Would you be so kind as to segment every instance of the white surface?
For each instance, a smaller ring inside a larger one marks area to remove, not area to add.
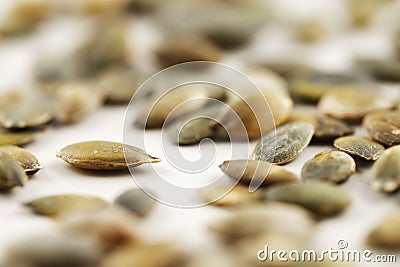
[[[22,203],[41,196],[65,193],[85,193],[99,196],[111,202],[119,193],[135,185],[128,171],[102,175],[75,169],[54,156],[57,150],[69,144],[80,141],[97,139],[115,141],[122,141],[125,107],[105,106],[80,123],[75,125],[53,128],[33,143],[25,147],[39,158],[45,168],[33,177],[24,188],[16,188],[8,194],[0,194],[0,256],[4,253],[7,247],[17,240],[31,234],[47,230],[55,226],[53,220],[33,215]],[[320,249],[336,248],[336,242],[340,239],[348,240],[350,249],[364,249],[365,238],[369,231],[387,215],[399,208],[399,195],[388,196],[374,192],[368,185],[369,169],[363,169],[354,175],[342,186],[352,197],[353,203],[345,213],[337,217],[321,221],[316,230],[313,246]],[[30,89],[34,86],[31,74],[33,64],[38,55],[47,52],[57,53],[74,46],[72,35],[78,39],[80,34],[76,30],[83,22],[60,18],[55,20],[55,24],[45,24],[35,36],[25,37],[13,40],[1,40],[0,49],[0,93],[16,88]],[[286,45],[288,35],[271,26],[265,29],[264,41],[258,49],[262,48],[264,58],[283,55],[287,49],[307,56],[309,63],[328,69],[341,70],[348,68],[355,50],[360,54],[374,54],[383,55],[388,51],[378,44],[384,44],[387,34],[373,31],[368,33],[360,32],[343,34],[333,42],[333,36],[316,47],[292,46]],[[194,209],[178,209],[162,205],[158,205],[154,212],[142,222],[140,232],[143,237],[153,240],[170,240],[179,242],[190,250],[196,250],[215,247],[214,237],[207,230],[207,225],[225,215],[225,211],[211,206]],[[311,146],[297,159],[285,167],[299,175],[302,166],[307,159],[330,147],[320,146]],[[150,153],[161,157],[159,143],[156,138],[146,149]],[[247,58],[248,52],[239,52],[225,61],[237,64],[242,59]],[[218,159],[212,167],[212,172],[218,173],[218,165],[222,162]],[[138,167],[137,175],[145,171],[147,167]],[[362,264],[362,266],[385,266],[381,264]],[[193,154],[198,153],[197,147],[193,147]],[[217,150],[224,146],[217,144]],[[399,266],[394,264],[387,266]]]

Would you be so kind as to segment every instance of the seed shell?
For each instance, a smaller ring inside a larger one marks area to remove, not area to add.
[[[277,185],[265,190],[264,197],[267,200],[280,201],[295,204],[303,207],[311,211],[317,215],[326,216],[334,216],[344,211],[350,203],[351,199],[347,192],[335,185],[329,183],[309,181],[311,182],[297,183],[293,183]]]
[[[22,145],[27,144],[33,141],[44,132],[40,130],[26,130],[14,131],[10,131],[3,129],[0,128],[0,144],[1,146],[6,145]]]
[[[224,163],[219,166],[221,170],[231,178],[236,181],[240,180],[240,183],[247,185],[255,182],[263,186],[267,186],[279,183],[299,181],[296,175],[288,171],[282,167],[264,161],[254,160],[233,160],[231,161],[224,161]]]
[[[398,230],[400,223],[400,213],[396,212],[386,218],[370,233],[368,237],[367,242],[370,246],[386,249],[400,249],[400,233]]]
[[[39,198],[25,204],[31,208],[34,213],[41,215],[52,217],[56,217],[61,215],[65,213],[69,213],[73,212],[84,211],[97,210],[105,208],[108,204],[103,200],[97,197],[87,195],[69,194],[62,195],[58,195]]]
[[[262,137],[260,141],[257,144],[253,151],[253,159],[280,164],[288,163],[298,157],[303,150],[307,147],[311,140],[314,133],[314,128],[312,124],[303,122],[292,122],[277,128],[276,131],[271,131]]]
[[[0,190],[8,190],[15,186],[24,186],[28,178],[20,164],[10,155],[4,152],[0,152]]]
[[[214,132],[213,128],[216,122],[210,118],[202,117],[198,117],[189,120],[185,119],[179,121],[169,127],[168,128],[168,134],[171,140],[176,143],[180,145],[188,145],[195,144],[199,142],[205,138],[212,136]]]
[[[130,167],[135,167],[145,163],[155,163],[161,160],[149,155],[142,150],[136,147],[114,142],[100,141],[88,141],[69,145],[57,153],[57,156],[74,166],[80,168],[92,170],[121,170]]]
[[[244,186],[238,185],[232,188],[232,185],[218,185],[211,188],[204,189],[199,191],[199,195],[205,202],[210,203],[217,206],[226,207],[234,207],[242,205],[251,204],[255,202],[260,199],[260,192],[258,191],[251,193],[249,192],[248,188]]]
[[[400,166],[398,163],[400,160],[400,146],[395,146],[386,150],[381,156],[374,164],[372,167],[372,171],[370,183],[373,189],[378,191],[389,192],[394,192],[400,188]]]
[[[337,183],[341,183],[348,179],[356,170],[356,164],[353,158],[347,154],[343,152],[337,151],[328,151],[319,154],[310,160],[306,162],[302,169],[301,176],[303,180],[318,180],[332,182]]]
[[[115,204],[116,204],[123,207],[140,216],[146,216],[154,207],[156,203],[156,202],[152,197],[145,193],[142,189],[138,188],[133,188],[123,193],[115,200]]]
[[[388,146],[399,145],[400,143],[400,110],[383,110],[370,113],[366,115],[363,121],[363,126],[367,131],[372,138],[377,141]]]
[[[367,138],[355,136],[348,136],[339,138],[334,141],[334,146],[340,150],[348,153],[354,155],[361,157],[367,160],[377,160],[381,156],[385,149],[382,145]]]
[[[0,146],[0,152],[7,153],[20,163],[21,166],[24,170],[27,175],[32,175],[34,174],[43,168],[36,157],[34,155],[27,151],[17,146],[11,145],[7,145],[3,146]]]

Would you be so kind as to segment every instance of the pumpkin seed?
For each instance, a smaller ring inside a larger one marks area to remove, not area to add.
[[[305,21],[307,22],[298,23],[296,26],[296,35],[298,40],[302,42],[309,43],[314,43],[320,41],[327,36],[327,30],[326,26],[322,23],[318,21]]]
[[[93,267],[98,266],[98,262],[101,257],[102,251],[99,245],[94,242],[90,239],[85,238],[81,236],[69,235],[62,233],[48,233],[44,235],[35,235],[29,238],[26,238],[12,245],[7,254],[4,262],[4,266],[23,267],[44,267],[48,266],[69,267]]]
[[[400,146],[395,146],[386,150],[381,156],[374,164],[372,167],[372,171],[370,185],[371,183],[372,188],[378,191],[389,192],[393,192],[400,188],[400,166],[398,163],[400,159]]]
[[[398,231],[398,227],[400,224],[400,213],[397,212],[392,214],[383,220],[368,236],[367,243],[372,246],[381,248],[390,249],[400,249],[400,232]]]
[[[178,122],[168,128],[168,134],[171,140],[176,143],[180,145],[187,145],[194,144],[199,142],[205,138],[212,136],[214,132],[213,128],[216,122],[210,118],[202,117],[197,117],[187,121],[186,119],[179,120]]]
[[[62,215],[64,213],[69,213],[73,212],[84,211],[97,210],[105,208],[108,204],[103,200],[94,196],[74,194],[66,194],[62,195],[58,195],[38,198],[25,204],[31,208],[33,212],[37,214],[46,216],[55,217]]]
[[[199,191],[199,195],[205,202],[210,203],[217,206],[226,207],[231,207],[249,204],[256,202],[260,197],[260,193],[256,192],[250,193],[247,187],[242,186],[238,185],[232,188],[232,185],[218,185],[211,188],[204,189]]]
[[[329,140],[354,133],[354,129],[343,121],[326,116],[322,115],[317,112],[313,110],[301,109],[297,109],[292,113],[290,121],[299,121],[308,122],[313,124],[315,130],[314,137],[315,139],[324,140]]]
[[[40,126],[45,124],[52,120],[53,116],[50,107],[42,102],[33,99],[29,99],[25,97],[15,97],[10,98],[6,96],[6,99],[0,100],[0,125],[5,128],[10,129],[21,129]]]
[[[332,182],[336,183],[340,183],[346,180],[355,172],[356,168],[356,164],[352,157],[347,154],[343,152],[337,151],[326,151],[328,152],[323,152],[317,155],[312,159],[306,162],[302,169],[301,176],[303,180],[319,180]]]
[[[372,138],[377,141],[388,146],[399,145],[400,143],[400,110],[383,110],[370,113],[366,115],[363,121],[363,126],[367,131]]]
[[[7,153],[11,156],[18,162],[19,162],[21,166],[24,170],[27,175],[32,175],[34,174],[43,168],[36,157],[34,155],[27,151],[17,146],[11,145],[7,145],[3,146],[0,146],[0,152]]]
[[[400,62],[393,60],[377,60],[367,59],[369,60],[362,59],[358,59],[357,63],[361,69],[369,75],[376,79],[381,81],[396,82],[400,81]]]
[[[314,129],[312,124],[303,122],[292,122],[277,128],[276,131],[271,131],[262,137],[260,141],[257,144],[253,151],[253,159],[280,164],[288,163],[298,157],[303,150],[307,147],[311,140],[314,133]]]
[[[315,103],[326,93],[334,89],[339,86],[347,85],[351,85],[355,82],[354,78],[345,75],[337,74],[332,74],[316,72],[308,71],[304,71],[302,72],[298,72],[290,77],[290,89],[291,93],[294,97],[303,101]]]
[[[264,197],[267,200],[280,201],[299,205],[308,209],[318,215],[325,216],[331,216],[336,215],[344,211],[351,202],[350,198],[346,191],[335,185],[329,183],[319,182],[307,182],[303,183],[293,183],[277,185],[265,190]]]
[[[280,166],[274,165],[264,161],[254,160],[234,160],[230,161],[226,161],[221,165],[219,166],[222,171],[230,177],[236,181],[238,181],[243,184],[248,185],[255,183],[259,185],[266,186],[272,185],[278,183],[293,182],[298,180],[297,176]]]
[[[0,128],[0,145],[23,145],[29,143],[33,141],[39,136],[44,132],[40,130],[28,130],[12,131],[8,131]]]
[[[138,266],[144,267],[171,266],[182,266],[184,259],[184,255],[175,245],[171,244],[163,243],[158,244],[147,244],[139,245],[127,246],[109,254],[105,257],[100,267],[115,267]],[[157,251],[157,253],[153,252]]]
[[[0,152],[0,190],[8,190],[15,186],[24,186],[28,178],[19,163],[10,155],[8,153]]]
[[[156,203],[156,202],[153,197],[152,197],[145,193],[142,189],[138,188],[133,188],[123,193],[115,200],[115,204],[117,204],[121,206],[126,208],[136,214],[140,216],[146,216],[154,207]]]
[[[254,95],[250,95],[243,98],[237,98],[227,103],[232,109],[225,110],[221,117],[220,122],[227,130],[230,136],[242,138],[258,138],[263,134],[267,133],[275,127],[284,124],[289,118],[293,105],[293,101],[287,96],[282,94],[266,91],[262,91],[264,99],[260,98],[260,94]],[[242,123],[247,131],[243,131]],[[272,117],[269,116],[269,111],[272,112]],[[260,114],[265,114],[261,119]],[[241,119],[237,120],[237,115]]]
[[[207,253],[201,253],[190,258],[185,266],[186,267],[201,267],[207,266],[230,267],[235,267],[244,266],[239,263],[238,262],[234,254],[230,251],[225,249],[221,249],[221,250],[214,251],[216,250],[211,251],[207,251]]]
[[[273,93],[278,93],[288,95],[288,85],[285,79],[278,73],[266,67],[252,66],[244,69],[243,73],[252,81],[262,90],[269,91]]]
[[[326,114],[339,119],[347,119],[354,120],[361,119],[369,112],[381,109],[390,108],[394,105],[390,100],[373,90],[366,90],[354,87],[341,87],[328,92],[320,99],[318,106],[321,111]]]
[[[57,156],[74,166],[80,168],[94,170],[121,170],[130,167],[135,167],[145,163],[155,163],[161,160],[145,153],[145,151],[135,147],[119,143],[103,141],[88,141],[69,145],[57,153]]]
[[[375,160],[379,158],[385,149],[382,145],[367,138],[355,136],[348,136],[339,138],[334,141],[334,146],[340,150],[348,153],[354,155],[361,157],[367,160]]]

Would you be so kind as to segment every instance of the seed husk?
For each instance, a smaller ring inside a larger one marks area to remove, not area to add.
[[[394,60],[363,60],[359,59],[358,62],[359,68],[364,70],[370,75],[376,79],[382,81],[396,82],[400,81],[400,64],[398,61]]]
[[[325,25],[322,22],[318,21],[305,21],[307,22],[299,23],[296,27],[296,34],[299,41],[307,43],[313,43],[317,42],[321,40],[325,37],[327,36],[327,29]]]
[[[5,128],[10,129],[16,129],[16,130],[28,128],[41,126],[47,123],[53,119],[53,116],[50,107],[43,102],[34,99],[30,99],[27,97],[6,97],[0,100],[0,125]]]
[[[4,152],[0,152],[0,190],[8,190],[16,186],[24,186],[28,178],[20,164],[9,154]]]
[[[287,81],[278,73],[266,67],[255,66],[251,66],[243,70],[243,73],[262,90],[267,90],[274,93],[278,93],[282,94],[287,95],[289,94]]]
[[[3,129],[0,128],[0,144],[1,146],[6,145],[22,145],[27,144],[33,141],[44,132],[40,130],[26,130],[14,131],[10,131]]]
[[[338,119],[356,120],[361,119],[369,112],[382,109],[390,108],[394,105],[389,99],[381,95],[377,91],[348,86],[349,87],[340,87],[326,93],[320,100],[318,104],[319,109],[324,113]]]
[[[381,156],[374,164],[372,167],[372,170],[370,183],[373,189],[384,192],[394,192],[400,188],[400,166],[398,163],[400,159],[400,146],[395,146],[386,150]]]
[[[348,136],[339,138],[334,141],[334,146],[340,150],[348,153],[354,155],[361,157],[367,160],[377,160],[381,156],[385,149],[382,145],[367,138],[356,136]]]
[[[263,186],[267,186],[279,183],[282,183],[298,181],[298,179],[296,175],[288,171],[282,167],[264,161],[254,160],[234,160],[230,161],[226,161],[221,165],[219,166],[221,170],[231,178],[243,184],[248,185],[255,182]]]
[[[263,195],[266,200],[280,201],[295,204],[303,207],[311,211],[317,215],[326,216],[334,216],[344,211],[351,202],[351,199],[347,192],[343,190],[339,187],[330,183],[310,181],[311,182],[293,183],[277,185],[267,189]]]
[[[369,235],[367,239],[367,243],[371,246],[386,249],[400,249],[400,233],[398,230],[400,223],[400,213],[397,212],[392,214],[383,220]]]
[[[161,160],[149,155],[143,150],[133,146],[125,145],[121,143],[102,141],[86,141],[67,146],[57,153],[57,157],[74,166],[80,168],[92,170],[121,170],[130,167],[135,167],[145,163],[155,163]]]
[[[277,128],[276,131],[273,130],[263,136],[256,146],[253,151],[253,159],[280,164],[288,163],[298,157],[303,150],[307,147],[311,140],[314,133],[314,128],[312,124],[303,122],[292,122]]]
[[[260,94],[252,94],[244,97],[243,99],[239,98],[235,98],[227,104],[232,108],[227,110],[222,114],[220,122],[226,129],[230,136],[242,138],[257,138],[273,129],[277,126],[281,125],[289,119],[293,106],[293,101],[286,95],[278,93],[266,91],[261,91],[264,98],[263,100]],[[243,131],[241,125],[243,124],[246,131]],[[237,120],[237,115],[241,119]],[[271,111],[272,116],[268,115]],[[263,117],[259,116],[263,113]]]
[[[34,211],[33,212],[37,214],[52,217],[57,217],[66,213],[69,213],[82,211],[99,210],[108,206],[107,202],[100,198],[88,195],[72,194],[64,194],[38,198],[25,204]]]
[[[199,195],[201,199],[208,203],[218,206],[225,207],[234,207],[242,205],[246,205],[254,203],[260,199],[260,192],[258,191],[251,193],[249,192],[248,188],[244,186],[238,185],[232,188],[232,185],[218,185],[211,188],[204,189],[199,191]]]
[[[145,216],[151,212],[154,207],[156,203],[155,199],[147,194],[140,188],[133,188],[123,193],[115,199],[115,204],[116,204],[125,208],[139,216]]]
[[[331,140],[342,136],[349,135],[354,133],[354,128],[350,126],[346,123],[340,120],[325,116],[313,110],[298,109],[293,112],[291,116],[290,121],[299,121],[308,122],[313,124],[315,131],[314,135],[314,139],[323,140]]]
[[[363,126],[367,131],[372,138],[377,141],[387,146],[400,145],[400,110],[383,110],[370,113],[366,115],[363,121]]]
[[[18,162],[19,162],[21,166],[24,170],[27,175],[32,175],[34,174],[43,168],[43,167],[35,156],[29,152],[17,146],[13,145],[7,145],[3,146],[0,146],[0,152],[7,153],[11,156]]]
[[[213,128],[216,122],[210,118],[204,117],[198,117],[191,119],[187,120],[186,118],[179,121],[169,127],[168,128],[168,134],[171,140],[176,143],[180,145],[188,145],[195,144],[199,142],[205,138],[212,136],[214,132]]]
[[[356,170],[356,164],[353,158],[347,154],[343,152],[339,151],[327,151],[316,155],[315,157],[310,160],[306,162],[302,169],[301,176],[303,180],[318,180],[331,182],[336,183],[341,183],[347,180]]]

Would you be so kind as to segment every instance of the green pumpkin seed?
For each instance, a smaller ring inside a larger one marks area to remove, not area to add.
[[[324,113],[338,119],[343,119],[356,120],[361,119],[369,112],[381,109],[390,108],[394,105],[389,99],[383,96],[376,91],[372,90],[365,90],[361,88],[353,87],[345,87],[345,86],[330,91],[321,98],[318,104],[319,109]]]
[[[298,180],[297,176],[280,166],[274,165],[264,161],[254,160],[234,160],[230,161],[226,161],[221,165],[219,166],[221,170],[231,178],[243,184],[248,185],[255,183],[258,185],[267,186],[272,185],[278,183],[293,182]]]
[[[290,121],[299,121],[308,122],[313,124],[315,130],[314,137],[315,139],[324,140],[329,140],[354,133],[354,129],[343,121],[326,116],[322,115],[317,112],[313,110],[300,109],[300,110],[297,109],[292,113]]]
[[[400,110],[383,110],[381,111],[377,111],[366,115],[363,121],[363,126],[367,131],[372,138],[377,141],[388,146],[399,145],[400,143]]]
[[[37,214],[46,216],[55,217],[62,215],[64,213],[70,213],[74,212],[83,211],[97,210],[105,208],[108,204],[103,200],[97,197],[87,195],[69,194],[62,195],[58,195],[39,198],[25,204],[31,208],[33,212]]]
[[[385,149],[382,145],[367,138],[355,136],[348,136],[339,138],[334,141],[334,146],[340,150],[348,153],[354,155],[361,157],[367,160],[376,160],[381,156]]]
[[[253,159],[280,164],[288,163],[298,157],[303,150],[307,147],[311,140],[314,133],[314,128],[312,124],[303,122],[292,122],[277,128],[276,131],[271,131],[262,137],[260,141],[257,144],[253,151]]]
[[[57,157],[74,166],[80,168],[94,170],[121,170],[130,167],[135,167],[145,163],[155,163],[161,160],[147,154],[141,149],[135,147],[114,142],[100,141],[88,141],[69,145],[57,153]]]
[[[254,203],[260,199],[260,192],[256,192],[250,193],[247,187],[242,186],[238,185],[232,188],[232,185],[218,185],[211,188],[204,189],[199,191],[199,195],[201,199],[208,203],[218,206],[225,207],[232,207]]]
[[[327,151],[317,155],[312,159],[306,162],[302,169],[301,176],[303,180],[318,180],[339,183],[343,182],[349,178],[356,170],[356,164],[353,158],[347,154],[343,152],[337,151]]]
[[[367,241],[368,244],[374,247],[382,248],[387,249],[400,249],[400,233],[398,230],[400,223],[400,213],[396,212],[383,220],[369,235]]]
[[[141,189],[139,188],[133,188],[123,193],[115,200],[115,204],[117,204],[127,209],[140,216],[146,216],[154,207],[156,203],[156,202],[152,196],[150,196]]]
[[[33,141],[39,136],[44,132],[40,130],[33,130],[13,131],[8,131],[0,128],[0,145],[23,145],[29,143]]]
[[[389,192],[393,192],[400,188],[400,166],[398,163],[400,159],[400,146],[395,146],[386,150],[377,161],[373,164],[370,183],[373,189],[378,191]]]
[[[17,161],[10,155],[8,153],[0,152],[0,190],[8,190],[15,186],[24,186],[28,178],[23,169]]]
[[[24,170],[27,175],[32,175],[34,174],[43,168],[36,157],[34,155],[27,151],[17,146],[11,145],[7,145],[3,146],[0,146],[0,152],[7,153],[11,156],[18,162],[19,162],[21,166]]]
[[[350,203],[351,199],[347,193],[339,187],[330,183],[316,182],[307,182],[303,183],[292,183],[273,186],[265,191],[264,196],[266,200],[280,201],[295,204],[303,207],[318,215],[325,216],[331,216],[336,215],[344,211]]]

